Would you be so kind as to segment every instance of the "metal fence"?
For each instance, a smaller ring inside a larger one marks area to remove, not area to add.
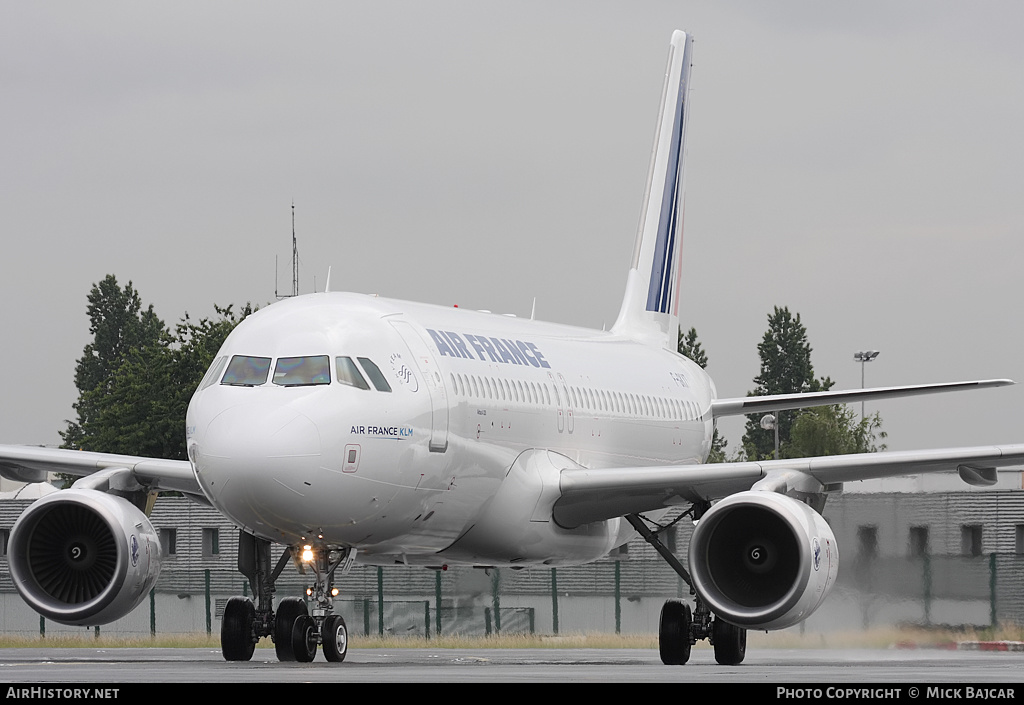
[[[1024,558],[1010,541],[1021,518],[1019,497],[993,493],[993,497],[972,497],[955,505],[948,497],[885,496],[834,503],[826,513],[843,550],[837,588],[807,626],[826,630],[838,623],[838,610],[849,608],[854,622],[863,626],[908,619],[925,624],[1024,624]],[[484,570],[457,566],[442,570],[400,566],[379,567],[359,565],[336,581],[343,597],[338,606],[354,634],[392,634],[432,638],[439,634],[556,633],[600,632],[655,633],[663,599],[689,595],[688,588],[648,545],[637,540],[615,555],[584,566]],[[235,567],[237,532],[214,510],[183,499],[161,498],[153,515],[154,526],[174,528],[176,535],[175,553],[167,558],[153,595],[129,616],[103,627],[102,631],[136,635],[219,631],[220,609],[229,596],[247,594],[250,589]],[[951,555],[959,546],[960,529],[932,528],[930,544],[943,552],[913,558],[858,551],[858,536],[865,523],[876,528],[879,549],[906,550],[906,535],[930,519],[969,524],[988,518],[983,538],[986,554],[974,556]],[[7,633],[82,631],[44,622],[14,592],[5,556],[0,556],[0,627]],[[303,595],[312,578],[290,565],[279,579],[277,598]],[[7,532],[28,501],[0,502],[0,532]],[[667,537],[684,561],[690,528],[684,521]],[[220,532],[215,543],[203,540],[213,530]]]

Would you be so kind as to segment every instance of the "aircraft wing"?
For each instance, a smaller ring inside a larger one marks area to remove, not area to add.
[[[711,413],[714,418],[725,416],[761,413],[772,411],[817,406],[849,403],[953,391],[972,390],[1012,385],[1015,381],[1008,379],[988,380],[942,383],[847,390],[828,391],[812,393],[800,393],[719,399],[711,401]]]
[[[188,461],[167,460],[132,456],[32,446],[0,445],[0,475],[8,479],[24,482],[45,482],[47,472],[64,473],[77,476],[85,476],[103,470],[124,468],[130,470],[137,481],[153,490],[176,491],[202,498],[203,494]]]
[[[571,528],[587,523],[696,501],[716,499],[753,488],[785,492],[789,489],[818,493],[837,483],[875,478],[957,470],[964,481],[974,485],[990,485],[996,482],[996,468],[1024,464],[1024,444],[946,449],[868,453],[793,459],[673,466],[591,469],[569,468],[560,471],[560,496],[553,505],[553,517],[560,526]]]

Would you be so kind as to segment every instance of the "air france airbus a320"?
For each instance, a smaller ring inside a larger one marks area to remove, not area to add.
[[[249,660],[260,637],[271,636],[280,660],[311,661],[320,646],[328,662],[345,660],[347,625],[333,609],[335,575],[357,562],[385,565],[559,566],[594,561],[641,533],[691,586],[694,602],[671,600],[662,609],[659,638],[664,663],[685,664],[696,640],[711,639],[718,662],[733,665],[744,659],[747,629],[781,629],[805,620],[822,602],[836,579],[839,557],[834,535],[820,515],[826,496],[846,481],[956,469],[968,484],[992,484],[998,467],[1024,462],[1024,444],[706,465],[716,421],[722,416],[1008,384],[1000,380],[719,400],[713,383],[701,368],[676,352],[682,235],[683,176],[692,37],[674,33],[642,216],[618,319],[607,332],[349,293],[323,292],[274,303],[243,321],[228,337],[191,401],[186,420],[188,462],[18,446],[0,446],[0,475],[40,482],[50,470],[81,476],[72,488],[49,495],[28,507],[11,532],[8,553],[13,581],[24,599],[43,616],[67,625],[110,623],[138,606],[160,573],[160,543],[146,515],[158,490],[176,490],[217,508],[240,529],[239,566],[252,585],[255,601],[237,596],[227,603],[222,622],[222,653],[227,660]],[[696,522],[685,567],[657,538],[658,521],[675,506],[684,506]],[[303,561],[316,576],[309,602],[292,597],[274,604],[275,579],[290,561]],[[278,560],[271,557],[274,544],[285,547]]]

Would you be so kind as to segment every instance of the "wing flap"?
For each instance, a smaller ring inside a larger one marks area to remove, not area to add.
[[[753,462],[626,468],[584,469],[563,469],[560,474],[560,496],[553,506],[552,514],[556,523],[568,529],[583,524],[694,501],[718,499],[732,493],[748,490],[759,480],[793,471],[812,477],[823,485],[877,478],[947,471],[960,471],[961,467],[993,469],[1024,464],[1024,444],[915,451],[900,451]]]

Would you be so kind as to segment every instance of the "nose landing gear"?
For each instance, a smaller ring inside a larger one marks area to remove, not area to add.
[[[314,550],[306,545],[301,555],[303,563],[311,567],[316,577],[314,585],[307,590],[307,596],[312,602],[310,613],[306,612],[305,602],[296,598],[292,598],[299,604],[286,610],[285,605],[291,603],[291,599],[283,601],[276,620],[275,639],[279,660],[295,660],[301,662],[310,662],[315,658],[318,647],[322,644],[325,658],[330,662],[342,662],[347,655],[348,641],[347,626],[342,616],[333,613],[333,599],[337,594],[334,584],[334,576],[337,569],[342,566],[342,575],[348,572],[354,562],[356,551],[353,547],[335,551],[325,548]]]
[[[296,597],[282,599],[275,613],[272,607],[275,582],[292,555],[292,549],[287,547],[274,568],[270,569],[270,542],[240,531],[239,554],[239,569],[248,578],[258,599],[258,607],[246,597],[233,597],[227,602],[222,619],[221,640],[224,659],[230,661],[247,661],[252,658],[256,644],[264,635],[273,638],[278,661],[312,662],[321,643],[327,662],[343,662],[347,654],[348,644],[347,626],[341,615],[333,614],[333,599],[338,592],[334,587],[334,576],[340,566],[342,575],[346,574],[354,563],[356,552],[354,548],[335,550],[324,547],[315,550],[308,546],[304,547],[300,555],[302,566],[309,566],[316,577],[313,586],[307,590],[307,600]]]

